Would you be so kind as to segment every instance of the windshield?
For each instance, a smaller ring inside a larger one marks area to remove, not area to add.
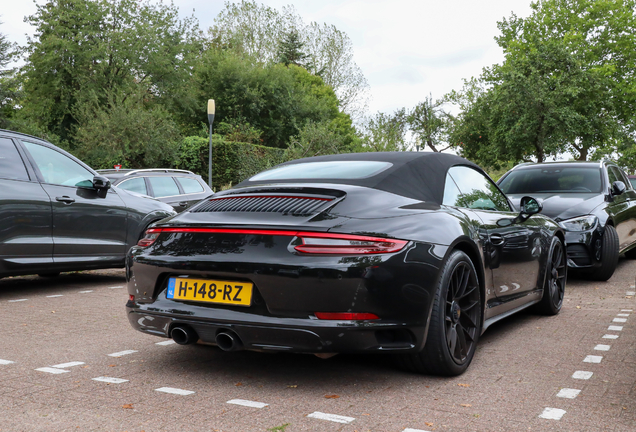
[[[556,192],[563,193],[600,193],[602,187],[600,167],[562,166],[539,166],[531,168],[525,168],[513,171],[501,181],[499,185],[505,194],[517,194],[550,193]]]
[[[381,172],[392,166],[390,162],[370,161],[332,161],[330,162],[315,162],[301,163],[282,166],[260,173],[250,178],[250,181],[269,180],[306,179],[360,179],[372,176]]]

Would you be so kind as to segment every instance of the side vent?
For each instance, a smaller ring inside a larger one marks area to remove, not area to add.
[[[303,216],[310,216],[317,213],[325,207],[330,202],[334,200],[334,198],[282,195],[243,195],[239,196],[226,196],[217,198],[213,198],[204,203],[202,203],[190,211],[194,213],[213,212],[256,212],[279,213],[284,215]]]

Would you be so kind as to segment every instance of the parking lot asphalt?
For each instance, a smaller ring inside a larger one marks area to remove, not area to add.
[[[524,312],[493,325],[480,340],[473,363],[462,377],[446,378],[416,375],[397,370],[387,356],[341,355],[325,360],[308,355],[245,352],[225,353],[215,347],[199,345],[179,346],[169,341],[136,332],[129,325],[124,308],[127,296],[123,269],[65,274],[57,278],[21,277],[0,279],[0,431],[359,431],[415,432],[427,431],[636,431],[636,297],[634,285],[636,261],[621,260],[616,273],[608,283],[569,279],[563,309],[558,316],[546,317]]]

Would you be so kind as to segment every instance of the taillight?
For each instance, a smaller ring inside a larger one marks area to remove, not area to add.
[[[372,313],[356,313],[346,312],[342,313],[326,312],[315,312],[315,316],[319,319],[324,320],[372,320],[379,319],[379,317]]]
[[[408,241],[392,239],[361,236],[341,234],[303,232],[297,234],[297,239],[301,239],[302,243],[293,247],[298,252],[306,254],[325,254],[348,255],[376,254],[391,253],[397,252],[404,248]]]
[[[138,241],[137,246],[143,247],[147,247],[153,244],[158,237],[161,231],[161,229],[155,229],[151,228],[146,231],[145,236]]]

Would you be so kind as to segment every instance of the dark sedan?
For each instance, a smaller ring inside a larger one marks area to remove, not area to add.
[[[175,214],[171,207],[153,199],[145,198],[111,187],[110,182],[73,156],[49,143],[34,137],[0,129],[0,277],[25,274],[39,274],[45,276],[53,276],[65,271],[120,267],[124,266],[126,254],[131,245],[135,245],[144,231],[151,223]]]
[[[529,194],[542,201],[544,214],[553,218],[565,229],[569,267],[588,274],[597,280],[608,280],[613,274],[618,262],[619,254],[624,253],[631,258],[636,257],[636,192],[623,171],[614,163],[607,161],[601,162],[554,162],[538,164],[526,164],[516,167],[504,175],[498,183],[502,190],[510,197],[514,204],[518,204],[522,196]]]
[[[172,338],[178,343],[210,342],[227,351],[242,349],[312,353],[325,357],[341,352],[394,352],[402,366],[412,371],[455,376],[465,371],[471,361],[480,334],[493,322],[532,305],[543,314],[557,314],[562,306],[566,274],[563,230],[553,221],[537,214],[541,207],[532,197],[523,198],[524,210],[515,213],[507,198],[478,166],[462,158],[447,154],[398,152],[323,156],[292,161],[261,173],[149,229],[137,247],[132,248],[127,260],[128,293],[127,313],[132,327],[149,334]]]

